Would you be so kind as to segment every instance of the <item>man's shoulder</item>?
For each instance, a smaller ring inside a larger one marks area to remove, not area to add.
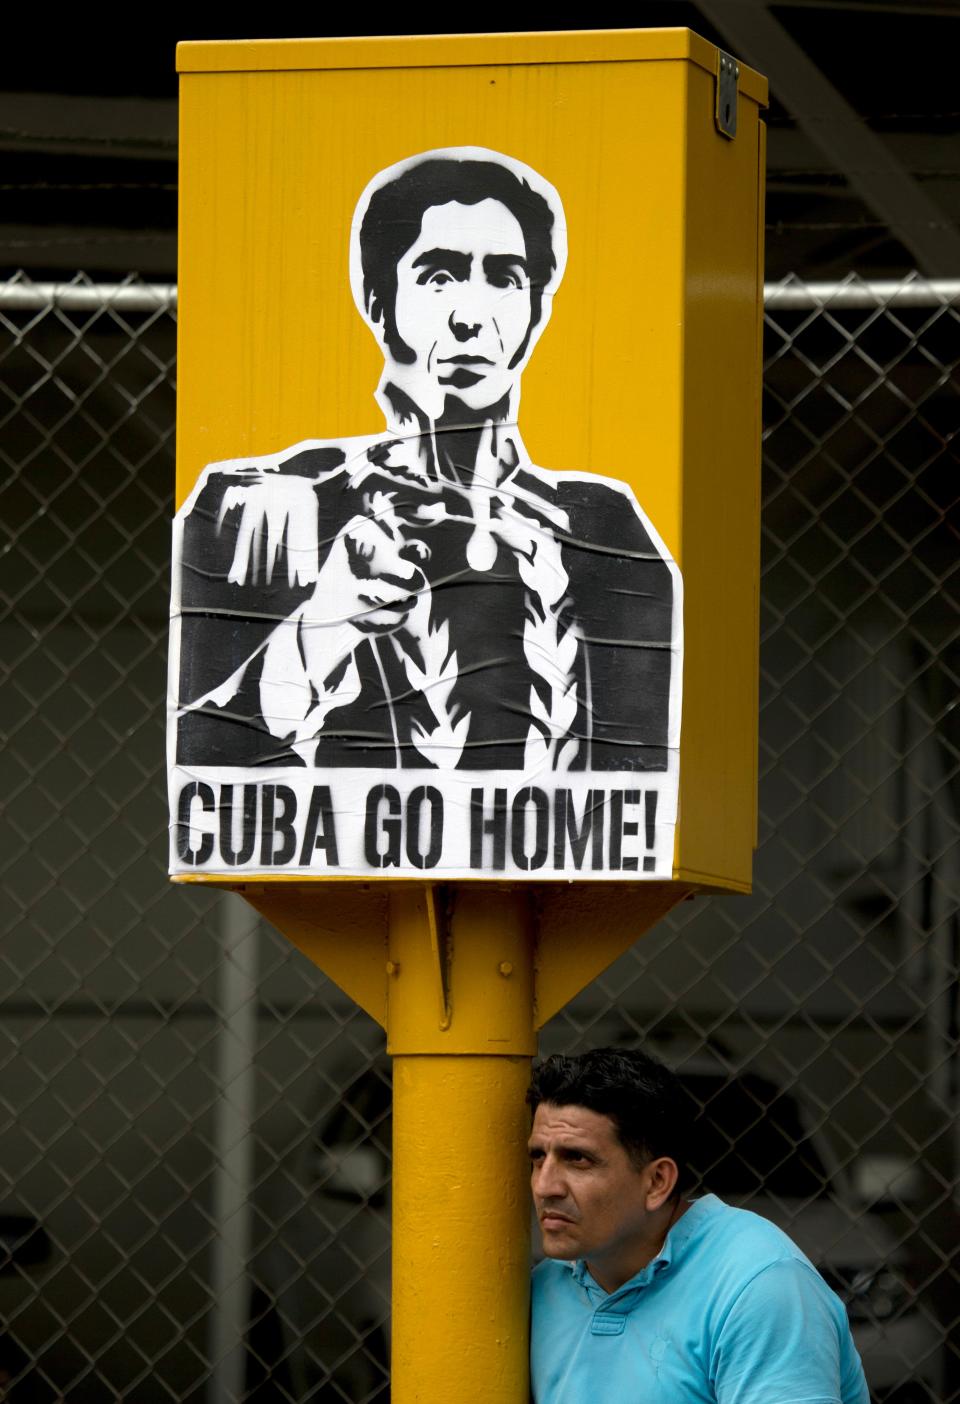
[[[827,1320],[844,1320],[844,1310],[807,1256],[791,1238],[775,1224],[753,1212],[725,1204],[711,1195],[695,1202],[688,1213],[687,1238],[675,1248],[677,1282],[698,1300],[710,1333],[717,1334],[727,1329],[726,1323],[762,1320],[769,1312],[792,1314],[800,1302],[807,1302]],[[677,1228],[685,1227],[683,1218]]]
[[[366,462],[376,462],[390,452],[390,448],[400,442],[385,431],[379,434],[302,440],[275,451],[215,461],[207,464],[204,470],[207,474],[243,475],[253,470],[265,475],[319,477],[344,469],[351,471]]]
[[[643,507],[632,485],[620,479],[594,472],[550,470],[533,465],[525,465],[515,471],[513,478],[520,486],[549,495],[568,516],[573,539],[588,538],[602,544],[614,552],[619,550],[633,557],[649,556],[659,568],[672,565],[669,552]]]
[[[530,484],[537,483],[544,489],[558,495],[598,500],[610,499],[638,503],[632,486],[621,479],[590,471],[550,469],[530,463],[520,465],[514,472],[514,477],[522,480],[525,476]]]
[[[698,1263],[693,1285],[706,1280],[710,1289],[699,1305],[709,1341],[709,1361],[718,1399],[736,1398],[750,1404],[782,1399],[843,1400],[851,1404],[867,1404],[868,1392],[851,1335],[846,1309],[800,1248],[776,1225],[752,1212],[723,1205],[712,1215],[712,1255]]]
[[[778,1262],[795,1262],[812,1266],[800,1248],[787,1234],[771,1221],[752,1211],[727,1204],[712,1194],[693,1203],[687,1215],[678,1224],[681,1236],[696,1250],[750,1276]]]
[[[701,1283],[710,1283],[709,1300],[722,1316],[750,1285],[763,1279],[770,1283],[780,1283],[781,1290],[806,1290],[812,1285],[825,1286],[813,1263],[789,1235],[769,1220],[749,1210],[728,1205],[712,1194],[696,1200],[674,1231],[680,1231],[673,1250],[679,1275],[686,1279],[693,1274]]]
[[[258,493],[261,506],[268,498],[280,507],[296,510],[302,507],[305,493],[316,494],[316,501],[344,502],[354,493],[390,490],[399,485],[420,484],[426,475],[419,436],[404,438],[387,431],[372,435],[303,440],[273,452],[213,461],[204,466],[178,516],[187,518],[202,501],[205,519],[229,493],[231,504],[236,505],[250,492]]]

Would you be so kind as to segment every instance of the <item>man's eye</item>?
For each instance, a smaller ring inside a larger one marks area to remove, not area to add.
[[[492,286],[501,289],[521,289],[524,285],[523,277],[520,273],[512,271],[500,271],[491,275],[489,279]]]
[[[417,280],[421,285],[425,285],[441,287],[453,282],[453,278],[449,271],[445,269],[434,269],[436,270],[426,272]]]

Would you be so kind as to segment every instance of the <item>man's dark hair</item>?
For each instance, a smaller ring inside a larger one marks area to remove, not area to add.
[[[611,1118],[618,1138],[638,1167],[665,1155],[676,1162],[679,1172],[676,1195],[690,1183],[687,1163],[691,1118],[691,1102],[675,1074],[659,1061],[637,1050],[601,1048],[576,1056],[553,1055],[534,1068],[526,1099],[533,1113],[542,1102],[555,1106],[580,1106]]]
[[[395,320],[398,262],[418,238],[426,210],[453,202],[471,206],[489,198],[503,204],[516,218],[523,232],[531,298],[531,322],[523,342],[510,365],[520,364],[532,331],[542,316],[542,293],[556,266],[552,240],[554,217],[548,202],[507,166],[493,161],[431,157],[407,167],[398,177],[374,191],[363,218],[359,236],[364,303],[373,321],[383,321],[385,340],[396,361],[410,365],[416,354],[400,339]]]

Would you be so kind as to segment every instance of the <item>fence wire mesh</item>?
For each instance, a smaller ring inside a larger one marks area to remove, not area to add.
[[[133,282],[102,294],[78,276],[73,297],[21,281],[0,286],[0,459],[3,465],[3,937],[0,949],[0,1390],[33,1401],[384,1401],[388,1398],[390,1086],[381,1033],[280,937],[252,920],[238,899],[168,888],[165,876],[163,708],[174,401],[175,302]],[[960,1400],[960,950],[957,458],[960,308],[954,289],[912,283],[909,298],[849,282],[839,290],[794,281],[767,299],[761,691],[761,839],[752,898],[688,902],[550,1022],[544,1052],[638,1041],[674,1063],[701,1111],[697,1169],[706,1187],[768,1215],[788,1229],[845,1299],[876,1401]]]

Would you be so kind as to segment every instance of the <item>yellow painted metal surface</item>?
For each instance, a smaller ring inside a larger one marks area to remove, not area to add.
[[[390,1053],[532,1055],[536,1050],[536,1030],[659,921],[697,887],[663,882],[632,885],[614,905],[594,885],[545,885],[536,891],[464,884],[437,888],[411,882],[383,886],[336,884],[318,891],[315,884],[271,886],[257,882],[241,886],[242,895],[388,1032]]]
[[[487,34],[227,41],[190,41],[178,45],[177,62],[179,72],[225,72],[412,67],[460,67],[481,64],[514,65],[557,63],[649,62],[667,60],[689,60],[713,74],[716,70],[716,48],[689,29],[664,27],[642,29],[619,29]],[[740,64],[740,85],[745,94],[760,105],[767,102],[767,81],[761,74]]]
[[[685,631],[679,807],[673,876],[713,890],[749,891],[755,831],[759,248],[763,79],[741,70],[737,139],[720,137],[713,122],[716,50],[685,30],[569,34],[181,45],[181,193],[178,502],[184,501],[205,463],[272,452],[305,439],[376,433],[383,422],[372,396],[381,368],[380,354],[352,304],[348,272],[349,222],[359,193],[373,173],[419,150],[469,144],[507,152],[545,174],[563,193],[571,252],[561,296],[524,378],[520,426],[533,461],[558,469],[599,472],[630,483],[683,572]],[[270,885],[303,878],[277,872],[263,878]]]
[[[382,1026],[386,1021],[389,904],[387,891],[359,885],[336,884],[320,889],[314,886],[285,884],[276,888],[250,882],[240,889],[245,898]]]
[[[534,914],[527,891],[484,887],[458,888],[454,896],[441,889],[435,896],[439,929],[439,967],[435,955],[428,909],[429,891],[402,888],[392,894],[388,956],[394,968],[388,983],[388,1051],[394,1053],[533,1055],[537,1049],[533,1023],[533,990]]]
[[[616,904],[592,887],[544,887],[538,899],[534,1022],[538,1029],[660,920],[693,890],[679,882],[654,882],[622,891]]]
[[[391,1399],[397,1404],[525,1404],[529,1397],[528,1362],[529,1195],[525,1144],[528,1129],[522,1101],[529,1076],[529,1060],[522,1057],[422,1057],[403,1055],[394,1057],[393,1264]]]
[[[759,547],[760,327],[762,313],[763,123],[751,120],[752,104],[740,100],[741,131],[728,142],[711,129],[715,84],[702,69],[688,67],[684,267],[683,442],[680,498],[682,567],[685,586],[685,685],[680,777],[680,820],[676,837],[675,877],[735,891],[749,891],[756,820]]]

